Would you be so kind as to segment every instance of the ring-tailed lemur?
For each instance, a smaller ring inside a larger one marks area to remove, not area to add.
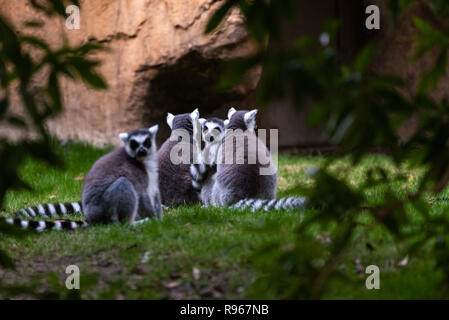
[[[126,133],[121,133],[119,136],[125,146],[115,150],[97,160],[88,173],[83,185],[82,196],[82,204],[85,221],[30,221],[18,219],[4,219],[7,223],[19,225],[23,228],[41,231],[48,229],[74,229],[96,223],[123,222],[132,222],[149,217],[162,218],[161,200],[158,185],[157,151],[155,138],[158,128],[157,124],[149,129],[139,129]]]
[[[232,108],[228,111],[228,118],[225,122],[226,130],[217,153],[216,173],[212,175],[207,172],[211,166],[207,166],[203,164],[191,165],[191,172],[194,186],[201,189],[201,200],[205,205],[226,206],[231,208],[242,209],[248,208],[252,210],[273,210],[301,208],[305,206],[305,198],[295,197],[276,199],[277,172],[269,175],[261,175],[260,169],[274,166],[271,156],[264,143],[257,138],[255,134],[257,127],[255,119],[258,110],[246,111],[238,111]],[[262,164],[259,157],[265,154],[268,159],[267,163]],[[250,163],[249,159],[255,159],[254,163]],[[242,163],[238,163],[239,154]]]
[[[162,203],[167,206],[194,203],[199,202],[198,193],[192,185],[192,180],[189,169],[193,159],[193,137],[192,139],[193,130],[192,121],[197,121],[200,115],[197,108],[191,113],[176,115],[168,113],[167,118],[167,123],[172,130],[171,137],[165,141],[159,150],[158,154],[159,176],[159,186],[161,194]],[[188,150],[190,154],[188,160],[177,163],[171,159],[172,153],[176,153],[177,160],[182,159],[182,150]],[[179,134],[187,134],[187,139],[182,140]],[[177,150],[180,152],[173,152]]]
[[[165,205],[169,205],[199,202],[198,193],[193,187],[188,164],[182,164],[176,165],[171,162],[170,157],[170,153],[173,147],[179,141],[171,141],[167,139],[158,151],[159,185],[162,202]],[[39,217],[46,218],[51,218],[64,217],[70,214],[83,212],[82,201],[69,203],[42,204],[17,211],[14,214],[16,218],[35,218]],[[170,113],[167,116],[167,123],[173,132],[175,129],[185,129],[191,136],[192,132],[192,121],[198,119],[199,115],[198,108],[191,113],[181,114],[176,116]]]
[[[220,147],[221,141],[224,136],[225,130],[225,125],[223,120],[215,117],[211,117],[206,119],[203,118],[199,119],[201,126],[201,134],[202,142],[204,142],[204,146],[202,148],[203,152],[202,153],[203,159],[206,163],[211,164],[216,164],[216,160],[218,148]]]
[[[212,179],[209,179],[216,171],[217,153],[225,132],[225,125],[223,120],[215,117],[206,118],[202,118],[198,120],[198,124],[194,125],[194,142],[199,158],[196,163],[190,167],[190,172],[193,178],[192,183],[193,187],[199,192],[201,192],[203,185],[205,189],[208,189],[204,185],[206,183],[212,183]]]

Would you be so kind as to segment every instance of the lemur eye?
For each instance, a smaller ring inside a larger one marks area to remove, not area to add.
[[[135,140],[131,140],[130,143],[130,145],[131,149],[136,150],[139,145]]]
[[[221,133],[222,131],[223,130],[219,127],[218,127],[213,128],[219,132],[217,133]]]
[[[150,148],[151,144],[151,140],[150,138],[146,138],[144,142],[143,141],[143,146],[147,148]]]
[[[203,132],[207,132],[208,130],[207,126],[206,128],[205,126],[203,129]]]

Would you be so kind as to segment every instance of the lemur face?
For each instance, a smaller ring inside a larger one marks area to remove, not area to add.
[[[224,124],[223,120],[216,118],[211,118],[205,119],[203,118],[199,120],[202,126],[202,140],[207,144],[212,143],[215,141],[221,141],[223,137],[224,133]]]
[[[121,133],[119,136],[123,142],[126,151],[129,156],[138,160],[143,161],[148,158],[152,155],[156,153],[156,144],[155,140],[156,134],[158,130],[158,124],[147,129],[139,129],[131,131],[127,133]]]

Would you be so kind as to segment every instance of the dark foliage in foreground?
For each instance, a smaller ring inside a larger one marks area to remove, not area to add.
[[[296,231],[296,241],[286,249],[281,243],[274,242],[271,246],[265,247],[255,256],[256,266],[263,275],[255,284],[253,293],[255,297],[318,298],[325,296],[329,282],[344,278],[350,286],[348,274],[342,266],[360,232],[369,233],[375,225],[380,225],[391,235],[393,243],[409,255],[418,257],[423,250],[429,251],[436,268],[444,274],[441,284],[441,297],[449,297],[449,220],[447,204],[441,204],[440,214],[429,214],[430,204],[425,200],[443,191],[449,179],[449,104],[447,100],[435,101],[429,93],[435,87],[446,72],[449,46],[449,28],[443,24],[436,25],[415,16],[414,22],[418,32],[410,41],[417,41],[416,60],[430,50],[437,50],[439,54],[434,66],[423,75],[415,93],[409,98],[402,93],[404,79],[386,74],[374,74],[370,69],[375,40],[365,46],[350,65],[342,65],[336,45],[337,23],[331,21],[322,29],[330,35],[331,43],[323,47],[316,39],[301,37],[294,43],[284,43],[281,34],[282,25],[291,17],[295,2],[290,0],[275,1],[253,0],[227,0],[210,20],[206,32],[214,30],[232,7],[238,7],[245,17],[248,29],[261,48],[252,58],[233,60],[221,82],[224,87],[233,85],[242,79],[248,70],[257,65],[263,65],[264,73],[258,92],[259,103],[263,105],[271,101],[291,96],[296,107],[301,108],[305,100],[312,99],[315,103],[309,115],[310,123],[325,128],[338,147],[338,152],[327,159],[326,164],[316,170],[314,187],[296,186],[294,191],[323,206],[312,218],[304,221]],[[390,174],[380,165],[371,169],[362,188],[355,189],[344,177],[332,175],[328,168],[342,157],[349,156],[355,167],[374,149],[381,146],[398,168],[405,165],[425,170],[417,188],[400,197],[391,186],[404,180],[404,176]],[[400,141],[397,132],[399,127],[412,116],[418,119],[418,128],[406,142]],[[435,21],[449,17],[449,5],[448,1],[428,0]],[[389,0],[390,15],[394,22],[410,5],[420,1],[410,0],[401,1]],[[331,243],[324,245],[310,233],[317,228],[330,232]],[[383,185],[380,203],[368,204],[367,192]],[[274,50],[264,45],[267,39],[281,44]],[[420,216],[411,222],[410,208],[417,210]]]
[[[98,44],[90,43],[76,47],[72,47],[66,44],[56,50],[51,49],[44,39],[19,33],[8,22],[5,18],[0,16],[0,126],[12,128],[19,135],[23,134],[25,138],[19,138],[17,142],[12,142],[0,136],[0,157],[1,161],[0,174],[0,207],[8,190],[16,190],[30,187],[19,177],[19,171],[26,158],[30,157],[44,161],[53,166],[62,167],[63,163],[52,151],[50,137],[46,127],[46,121],[60,113],[63,108],[61,91],[59,79],[63,76],[76,80],[81,80],[93,88],[100,89],[106,88],[106,83],[95,71],[98,61],[87,56],[102,49]],[[58,16],[65,18],[65,9],[67,4],[74,4],[79,5],[77,0],[49,0],[41,1],[29,0],[30,4],[38,11],[42,11],[48,16]],[[3,222],[0,225],[0,233],[6,234],[10,236],[22,236],[24,232]],[[3,251],[0,251],[0,266],[11,268],[15,267],[12,261]],[[11,102],[13,95],[18,96],[25,112],[17,112],[17,108],[12,111]],[[35,28],[41,28],[43,21],[27,21],[25,25]],[[3,287],[14,293],[27,288]],[[44,74],[46,80],[37,82],[35,78]],[[32,47],[34,54],[29,53]]]

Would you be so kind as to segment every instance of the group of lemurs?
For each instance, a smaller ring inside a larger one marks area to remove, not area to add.
[[[71,203],[43,204],[21,210],[15,213],[16,218],[4,219],[8,223],[39,231],[53,229],[57,230],[66,229],[71,230],[97,223],[128,222],[136,224],[151,218],[162,219],[162,206],[172,207],[177,205],[201,203],[205,206],[229,207],[234,209],[271,210],[303,208],[306,199],[298,197],[276,199],[277,169],[271,174],[260,174],[260,169],[275,166],[267,146],[256,135],[256,118],[257,110],[247,111],[238,111],[231,107],[226,120],[215,118],[200,118],[198,108],[191,113],[175,115],[168,113],[167,123],[173,133],[157,151],[156,143],[157,125],[144,129],[140,129],[118,134],[124,146],[105,155],[96,161],[85,178],[82,190],[82,201]],[[29,218],[62,218],[71,213],[84,213],[85,221],[62,220],[29,220]],[[179,163],[173,161],[174,150],[189,150],[187,161]],[[184,139],[176,134],[180,131],[187,133],[189,139]],[[245,143],[237,144],[240,135]],[[260,155],[264,155],[267,161],[260,161]],[[236,161],[239,152],[243,161]],[[234,161],[222,161],[226,156]],[[254,163],[248,159],[255,159]]]

